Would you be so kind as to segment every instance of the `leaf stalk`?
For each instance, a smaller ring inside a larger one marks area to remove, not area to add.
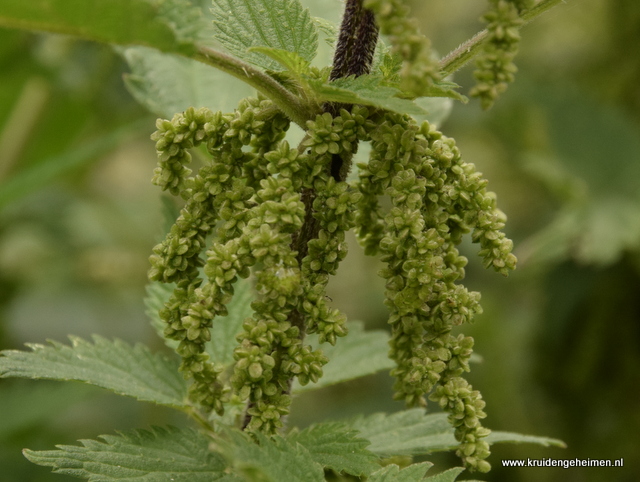
[[[206,46],[199,46],[191,58],[212,66],[241,80],[250,85],[269,98],[293,121],[301,127],[306,130],[306,121],[314,118],[316,114],[320,112],[319,108],[309,103],[305,103],[302,99],[288,90],[269,75],[243,61],[219,51]]]

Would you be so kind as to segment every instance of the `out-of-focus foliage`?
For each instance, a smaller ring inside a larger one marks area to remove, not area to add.
[[[566,441],[568,449],[553,453],[528,445],[494,447],[492,481],[636,481],[640,471],[635,452],[640,445],[640,224],[640,89],[640,4],[635,0],[571,0],[523,29],[517,81],[487,114],[478,107],[457,106],[442,128],[486,174],[507,215],[521,265],[508,282],[468,267],[469,284],[483,293],[484,313],[475,325],[476,351],[484,355],[484,363],[475,367],[472,382],[482,390],[489,409],[489,428],[543,434]],[[143,302],[148,253],[161,234],[162,207],[149,181],[155,162],[152,142],[147,139],[155,124],[126,90],[121,76],[129,71],[119,55],[108,48],[63,37],[32,35],[0,29],[0,347],[20,348],[25,341],[64,340],[68,332],[86,338],[95,333],[161,346],[145,318]],[[114,426],[129,427],[181,422],[159,407],[134,403],[78,386],[0,380],[0,464],[3,482],[52,481],[61,478],[27,462],[19,452],[25,446],[38,450],[112,431]],[[304,426],[328,417],[344,419],[363,407],[370,413],[398,411],[400,405],[391,401],[391,379],[380,375],[298,396],[290,423]],[[339,275],[330,285],[332,301],[354,319],[364,319],[368,328],[384,328],[383,286],[373,266],[354,243]],[[437,50],[444,53],[478,30],[484,3],[467,0],[412,2]],[[625,468],[501,469],[500,458],[548,458],[625,458]],[[136,68],[149,68],[130,50],[129,88],[168,90],[172,85],[136,85]],[[195,86],[193,99],[176,99],[177,110],[189,101],[211,102],[208,91],[220,88],[215,80]],[[313,16],[341,6],[337,0],[307,0]],[[473,84],[470,67],[458,74],[455,81],[468,88]],[[231,106],[246,93],[223,90]],[[180,83],[198,75],[182,69]]]
[[[443,129],[455,136],[462,150],[483,169],[507,214],[520,265],[509,283],[496,282],[473,270],[469,274],[482,290],[485,313],[475,326],[476,351],[484,355],[485,363],[475,371],[474,385],[485,387],[487,404],[501,407],[489,415],[487,423],[494,429],[517,426],[519,431],[536,430],[567,442],[568,449],[552,458],[624,459],[624,468],[502,468],[495,463],[490,480],[519,481],[637,481],[640,467],[632,453],[640,444],[640,419],[637,408],[640,397],[640,377],[636,368],[640,361],[640,57],[632,46],[640,43],[640,4],[630,1],[575,0],[548,13],[524,29],[517,80],[489,113],[455,111]],[[451,34],[476,17],[475,11],[457,16],[446,14],[466,3],[457,0],[435,11],[421,5],[428,28],[438,32],[434,44],[455,42]],[[537,448],[506,446],[494,448],[495,458],[541,458],[549,456]],[[464,72],[456,80],[464,85],[469,72]]]

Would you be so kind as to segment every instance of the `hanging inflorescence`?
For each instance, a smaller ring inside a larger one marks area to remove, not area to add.
[[[520,39],[519,29],[524,23],[521,17],[522,12],[532,7],[536,0],[489,0],[490,4],[489,10],[481,17],[487,25],[488,37],[484,45],[483,51],[476,61],[476,70],[474,75],[478,83],[469,94],[480,99],[482,106],[486,109],[492,106],[499,95],[506,90],[509,83],[513,82],[517,68],[513,62],[518,50]]]
[[[461,242],[463,233],[472,231],[472,239],[480,244],[485,266],[506,274],[515,267],[516,257],[511,253],[512,243],[501,231],[506,217],[496,208],[494,195],[486,190],[486,182],[472,164],[464,163],[452,139],[447,138],[426,122],[420,127],[410,118],[388,113],[370,134],[372,153],[368,164],[360,166],[359,190],[363,195],[358,207],[357,230],[368,254],[380,253],[387,267],[380,272],[386,280],[386,303],[391,313],[389,321],[392,327],[391,356],[398,364],[391,374],[396,377],[395,396],[410,406],[424,406],[427,394],[450,414],[449,419],[461,444],[458,453],[470,468],[487,471],[488,444],[481,439],[490,432],[479,424],[485,416],[483,398],[460,376],[468,370],[474,339],[450,333],[454,327],[472,321],[474,315],[481,312],[479,293],[471,292],[455,282],[463,278],[467,259],[460,255],[456,247]],[[383,195],[389,198],[391,207],[384,212],[378,199]]]
[[[161,312],[166,337],[180,342],[177,351],[182,358],[181,371],[191,380],[190,397],[200,407],[220,413],[232,393],[247,403],[247,429],[273,433],[282,425],[281,418],[289,412],[291,383],[295,377],[303,384],[317,381],[327,360],[321,351],[304,344],[304,334],[318,332],[320,341],[332,343],[347,333],[344,315],[328,306],[324,288],[346,254],[345,232],[355,227],[368,254],[380,253],[387,267],[380,273],[387,281],[386,301],[391,313],[392,340],[390,356],[397,362],[395,396],[411,406],[424,405],[427,394],[449,412],[460,445],[459,453],[469,467],[487,470],[488,445],[480,439],[489,433],[478,422],[484,415],[484,401],[461,376],[467,370],[474,340],[450,332],[480,312],[479,295],[459,285],[467,261],[456,249],[464,233],[471,231],[473,240],[480,243],[485,265],[505,274],[516,265],[511,243],[501,231],[505,220],[474,165],[463,162],[454,143],[426,123],[420,127],[408,117],[354,106],[351,112],[342,109],[337,117],[325,113],[308,122],[308,134],[299,149],[292,149],[283,138],[289,122],[266,100],[246,99],[232,115],[190,109],[168,121],[159,120],[155,139],[160,160],[153,182],[186,200],[183,210],[165,240],[154,249],[150,279],[176,284],[173,295]],[[247,278],[252,270],[257,293],[253,317],[245,320],[234,355],[236,361],[231,376],[221,376],[223,369],[212,364],[205,353],[212,323],[223,321],[237,277]],[[334,179],[329,173],[332,155],[349,155],[359,140],[372,143],[371,161],[359,166],[359,180],[354,186]],[[212,159],[190,178],[188,149],[204,143]],[[308,229],[315,229],[301,256],[297,242]],[[387,195],[392,206],[382,210],[380,198]]]
[[[368,111],[358,107],[335,118],[326,113],[308,122],[308,135],[301,149],[292,149],[283,138],[290,122],[267,100],[246,99],[233,114],[213,113],[206,109],[190,109],[170,120],[159,120],[154,134],[159,160],[153,183],[185,200],[185,205],[165,240],[152,250],[150,279],[175,284],[174,294],[159,315],[166,322],[165,337],[179,341],[177,350],[182,359],[181,369],[186,378],[193,380],[189,397],[200,406],[220,413],[232,393],[248,402],[248,429],[271,433],[281,426],[281,417],[289,411],[291,381],[296,377],[302,385],[318,379],[327,360],[320,352],[303,343],[305,333],[318,333],[320,341],[334,344],[337,338],[347,334],[344,315],[327,305],[325,290],[328,280],[346,254],[345,232],[353,227],[355,221],[353,209],[360,195],[344,182],[338,182],[328,174],[332,156],[350,152],[365,135]],[[258,297],[253,304],[254,316],[245,321],[234,356],[236,362],[231,378],[220,380],[222,367],[216,367],[208,360],[205,349],[215,317],[227,315],[226,306],[233,294],[233,284],[239,277],[248,278],[253,267]],[[186,165],[191,161],[188,149],[204,143],[212,159],[192,178]],[[312,224],[315,238],[305,244],[306,255],[301,258],[297,239]],[[302,200],[306,192],[308,208]]]
[[[440,73],[437,62],[432,55],[429,38],[419,33],[418,25],[415,19],[408,17],[409,10],[402,0],[364,0],[364,6],[374,12],[378,24],[382,33],[389,36],[392,46],[391,52],[403,60],[400,74],[400,88],[410,96],[417,97],[429,95],[429,91],[435,81],[440,80]]]
[[[459,445],[458,454],[471,470],[488,471],[489,446],[484,439],[490,432],[479,423],[486,416],[481,395],[461,376],[468,371],[474,339],[452,332],[481,312],[480,295],[461,286],[467,260],[457,248],[466,232],[479,244],[484,264],[505,275],[516,266],[511,243],[501,231],[506,219],[475,166],[462,160],[455,143],[426,122],[419,126],[411,117],[369,107],[326,104],[324,113],[307,122],[305,138],[296,149],[284,139],[290,122],[268,99],[248,98],[231,114],[191,108],[170,120],[159,120],[154,134],[159,162],[152,182],[184,200],[184,206],[165,240],[152,250],[150,279],[176,286],[161,313],[167,339],[177,340],[183,375],[191,381],[189,395],[193,404],[204,411],[222,413],[232,397],[245,403],[244,429],[272,434],[282,427],[282,418],[290,412],[292,380],[305,384],[319,380],[327,360],[321,350],[304,343],[306,334],[317,333],[320,343],[333,343],[347,334],[346,317],[327,303],[326,285],[346,255],[345,233],[354,228],[367,255],[381,255],[391,327],[390,356],[395,362],[395,397],[410,406],[425,406],[428,397],[447,411]],[[365,0],[364,5],[373,11],[382,31],[391,35],[394,51],[404,60],[400,80],[404,92],[421,95],[439,78],[426,41],[404,17],[400,0]],[[252,275],[256,293],[252,316],[243,322],[231,369],[213,364],[205,352],[213,323],[223,323],[236,280]],[[358,181],[344,182],[359,141],[372,144],[369,162],[358,165]],[[210,158],[192,177],[189,149],[204,145]],[[529,3],[498,0],[495,11],[526,8]],[[378,34],[369,12],[362,15],[373,39]],[[344,60],[347,75],[356,47],[347,47]],[[483,99],[499,87],[487,79],[489,94],[478,93]],[[495,41],[506,24],[501,19],[494,30]]]

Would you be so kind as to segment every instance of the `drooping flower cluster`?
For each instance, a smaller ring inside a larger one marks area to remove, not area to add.
[[[380,274],[386,279],[386,303],[391,313],[389,321],[392,327],[391,356],[398,363],[392,374],[396,377],[395,398],[404,400],[409,406],[425,405],[425,396],[435,388],[432,398],[451,414],[449,418],[456,429],[456,437],[461,443],[459,452],[468,467],[487,472],[488,444],[480,439],[490,433],[480,425],[484,404],[478,392],[473,390],[461,376],[467,370],[473,344],[472,338],[451,334],[453,327],[471,321],[474,315],[481,312],[479,293],[471,292],[455,282],[464,277],[464,267],[467,261],[456,248],[465,232],[473,230],[473,240],[480,243],[485,264],[504,274],[515,267],[515,257],[511,254],[512,244],[500,230],[504,225],[504,215],[496,209],[494,196],[486,191],[486,182],[472,164],[465,163],[453,141],[425,123],[420,127],[410,119],[396,114],[387,114],[371,133],[372,154],[368,164],[360,166],[359,190],[363,194],[357,216],[357,229],[368,254],[380,252],[387,266]],[[378,199],[383,195],[389,198],[391,205],[385,212]]]
[[[208,278],[203,287],[199,269],[204,263],[201,255],[207,246],[206,238],[215,231],[219,245],[235,238],[246,228],[250,220],[255,189],[253,185],[261,176],[252,171],[251,176],[245,175],[247,166],[266,149],[270,149],[283,138],[290,122],[272,106],[270,100],[248,99],[242,102],[237,111],[230,115],[215,114],[207,109],[189,109],[182,114],[176,114],[172,120],[159,120],[153,137],[160,161],[152,181],[163,189],[180,195],[186,202],[178,218],[163,242],[154,248],[151,262],[150,279],[177,285],[173,294],[160,314],[166,325],[165,336],[180,342],[177,350],[182,358],[181,369],[186,377],[195,381],[190,388],[190,397],[205,409],[222,412],[229,388],[217,380],[222,367],[213,366],[205,353],[205,345],[210,339],[210,328],[214,317],[227,315],[225,305],[230,300],[236,275],[247,277],[252,259],[246,255],[240,257],[230,249],[224,251],[214,246],[208,255],[215,260],[213,269],[205,269]],[[202,167],[196,176],[189,178],[190,170],[184,166],[190,161],[189,149],[205,143],[213,162]],[[251,150],[245,151],[244,146],[250,146]],[[216,223],[221,223],[216,231]]]
[[[460,286],[467,260],[456,250],[464,234],[471,231],[485,264],[504,274],[516,266],[511,243],[500,230],[505,220],[480,173],[462,159],[455,144],[427,123],[419,126],[407,116],[355,106],[334,116],[326,112],[307,122],[307,135],[297,150],[284,141],[289,122],[265,99],[246,99],[232,115],[190,109],[168,121],[158,121],[155,135],[159,159],[153,182],[185,199],[185,206],[164,241],[154,248],[150,278],[175,285],[174,293],[160,314],[166,325],[165,336],[178,341],[184,376],[192,380],[189,397],[200,408],[221,413],[231,394],[246,402],[245,428],[272,434],[282,426],[281,418],[289,412],[291,383],[295,377],[301,384],[317,381],[327,360],[320,350],[305,344],[305,334],[317,333],[321,342],[333,343],[347,334],[346,317],[328,305],[324,288],[346,254],[345,231],[355,228],[368,254],[380,253],[387,267],[380,274],[387,280],[386,303],[389,307],[392,335],[390,356],[397,362],[395,396],[411,406],[424,405],[428,394],[446,410],[460,444],[459,453],[469,468],[488,471],[486,429],[482,427],[484,401],[460,375],[468,371],[473,339],[451,333],[454,327],[470,321],[480,311],[479,294]],[[213,322],[223,323],[237,277],[247,278],[253,272],[256,292],[252,317],[244,320],[231,371],[213,364],[205,353]],[[336,157],[348,160],[361,140],[372,143],[370,162],[359,166],[359,181],[351,186],[331,169]],[[190,178],[188,149],[204,144],[212,159]],[[387,207],[379,200],[386,195],[391,206]]]
[[[513,62],[518,50],[520,39],[519,30],[523,23],[520,16],[523,11],[532,7],[535,2],[534,0],[490,0],[490,9],[483,15],[482,19],[487,25],[488,37],[483,49],[483,53],[478,56],[476,63],[477,69],[474,74],[477,81],[476,85],[469,94],[480,99],[482,106],[486,109],[492,106],[497,97],[506,90],[509,83],[513,82],[517,68]]]
[[[440,74],[438,64],[432,56],[430,42],[428,38],[419,33],[417,21],[408,16],[409,9],[402,0],[364,0],[364,6],[374,12],[382,33],[389,36],[392,44],[392,53],[400,56],[403,62],[400,74],[401,81],[400,87],[404,92],[416,97],[427,95],[434,81],[440,80]]]
[[[191,379],[190,398],[201,407],[221,413],[232,392],[248,402],[247,428],[272,433],[281,426],[281,417],[289,411],[291,381],[296,377],[302,385],[318,379],[327,360],[320,352],[303,343],[305,333],[318,333],[321,341],[335,344],[337,337],[346,335],[345,316],[326,304],[325,289],[329,275],[333,274],[346,254],[344,234],[355,223],[353,210],[359,194],[329,175],[332,156],[351,152],[359,139],[364,138],[368,112],[361,107],[334,117],[324,113],[308,123],[308,136],[301,149],[292,149],[283,139],[290,122],[267,100],[246,99],[233,114],[213,113],[206,109],[190,109],[169,121],[159,120],[153,137],[158,151],[159,165],[154,174],[154,183],[184,199],[185,205],[165,240],[154,248],[151,262],[150,279],[176,285],[173,295],[161,312],[161,317],[166,323],[165,336],[180,342],[177,350],[182,358],[181,368],[186,378]],[[205,350],[214,318],[227,315],[226,305],[233,295],[233,283],[240,277],[248,277],[252,269],[255,275],[257,298],[253,304],[254,316],[244,321],[234,356],[236,362],[230,377],[221,377],[222,368],[209,362]],[[212,159],[194,177],[186,166],[190,161],[189,149],[204,143]]]

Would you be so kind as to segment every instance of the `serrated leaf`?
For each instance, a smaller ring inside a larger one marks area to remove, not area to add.
[[[234,295],[227,307],[229,314],[225,317],[218,317],[213,320],[213,325],[211,331],[211,341],[206,345],[207,352],[213,361],[226,366],[234,362],[233,356],[233,352],[238,344],[236,337],[242,330],[242,325],[245,319],[252,316],[253,312],[251,305],[253,299],[253,293],[250,281],[243,279],[238,279],[234,285]]]
[[[404,114],[417,114],[424,115],[428,113],[410,100],[395,97],[402,92],[395,87],[384,85],[381,77],[374,75],[363,75],[356,78],[350,77],[337,79],[331,82],[325,82],[315,79],[308,81],[319,100],[339,103],[368,105],[385,109]]]
[[[450,98],[464,103],[468,103],[469,99],[455,90],[462,87],[455,82],[444,80],[433,83],[423,94],[425,97],[433,97]]]
[[[296,53],[309,62],[315,57],[317,46],[317,30],[307,9],[303,8],[298,0],[213,0],[213,13],[216,30],[216,39],[235,56],[268,70],[282,70],[278,63],[262,54],[248,51],[253,47],[268,47]]]
[[[455,438],[453,429],[447,420],[448,415],[444,413],[427,414],[423,409],[418,408],[399,412],[389,415],[380,413],[365,417],[359,417],[350,422],[349,426],[359,431],[361,436],[371,442],[368,450],[380,456],[386,457],[402,455],[410,456],[427,454],[434,452],[455,450],[459,444]],[[550,438],[517,434],[506,432],[493,432],[485,439],[489,444],[506,442],[519,443],[533,443],[545,446],[565,447],[564,443],[559,440]]]
[[[200,38],[199,27],[205,25],[200,23],[200,10],[194,8],[185,0],[32,0],[28,1],[16,0],[3,0],[0,4],[0,26],[11,28],[24,29],[66,34],[100,42],[124,45],[144,45],[168,52],[189,53],[194,49],[193,43]]]
[[[547,437],[527,435],[517,433],[498,431],[492,431],[485,439],[489,444],[502,443],[530,443],[540,445],[547,447],[553,447],[566,448],[566,444],[562,440]]]
[[[370,442],[359,437],[357,432],[341,423],[333,422],[328,422],[310,426],[301,432],[293,431],[287,436],[287,440],[294,445],[298,443],[307,449],[315,461],[319,463],[324,467],[336,471],[358,476],[367,476],[379,468],[378,458],[366,449]]]
[[[309,69],[309,62],[296,53],[285,50],[266,47],[252,47],[248,51],[260,53],[279,63],[285,69],[295,74],[301,74],[307,72]]]
[[[300,444],[294,445],[279,436],[268,438],[259,432],[255,435],[259,443],[254,442],[249,436],[240,432],[228,431],[229,443],[222,444],[220,448],[226,455],[236,471],[243,473],[251,480],[256,480],[268,482],[325,482],[324,473],[321,465],[315,461],[309,451]]]
[[[397,465],[393,464],[389,465],[374,473],[368,478],[368,482],[417,482],[424,481],[424,477],[426,473],[434,464],[427,462],[417,464],[413,464],[401,470]]]
[[[349,323],[349,335],[337,341],[335,346],[324,344],[320,347],[324,354],[329,358],[329,362],[323,367],[323,376],[315,383],[310,383],[304,386],[294,382],[293,393],[298,393],[328,386],[393,368],[395,364],[388,356],[388,345],[389,335],[383,330],[365,331],[363,322],[355,321]],[[304,341],[318,347],[317,337],[311,334]]]
[[[186,482],[229,482],[242,480],[224,473],[226,466],[224,459],[219,455],[209,450],[210,439],[193,429],[163,428],[154,427],[151,431],[139,430],[123,432],[116,435],[101,435],[102,441],[92,440],[80,440],[82,446],[58,445],[59,450],[41,451],[24,450],[24,455],[32,462],[39,465],[53,467],[52,472],[87,479],[92,482],[163,482],[167,481]]]
[[[125,84],[135,99],[153,113],[169,119],[177,112],[182,112],[191,106],[197,107],[206,107],[214,111],[230,112],[235,109],[239,100],[252,94],[253,90],[243,82],[238,82],[228,74],[197,61],[185,57],[168,54],[144,47],[133,47],[123,50],[123,54],[132,72],[124,76]]]
[[[150,282],[146,288],[147,295],[143,301],[147,309],[145,311],[150,320],[152,326],[158,335],[170,349],[176,350],[179,344],[178,340],[169,339],[164,336],[165,322],[159,317],[159,311],[163,308],[165,303],[169,300],[174,289],[174,285],[157,282]]]
[[[339,31],[338,27],[331,22],[321,17],[317,17],[313,16],[312,20],[316,26],[317,30],[325,35],[325,41],[329,46],[334,47],[337,39]]]
[[[453,430],[447,420],[447,413],[426,414],[424,410],[418,408],[399,412],[390,415],[379,413],[355,419],[350,425],[360,432],[360,436],[370,441],[371,445],[367,448],[375,454],[386,457],[398,455],[416,455],[429,453],[435,451],[448,450],[458,445],[453,434]]]
[[[186,383],[178,371],[178,362],[158,354],[153,354],[146,346],[139,344],[132,346],[120,340],[111,341],[95,335],[92,343],[77,337],[70,337],[72,347],[53,341],[48,342],[52,345],[30,344],[31,352],[8,350],[1,352],[0,361],[0,378],[17,377],[22,378],[78,381],[108,389],[118,394],[135,398],[142,401],[147,401],[178,408],[186,408]]]
[[[457,478],[465,469],[464,467],[455,467],[425,479],[424,482],[454,482]]]

